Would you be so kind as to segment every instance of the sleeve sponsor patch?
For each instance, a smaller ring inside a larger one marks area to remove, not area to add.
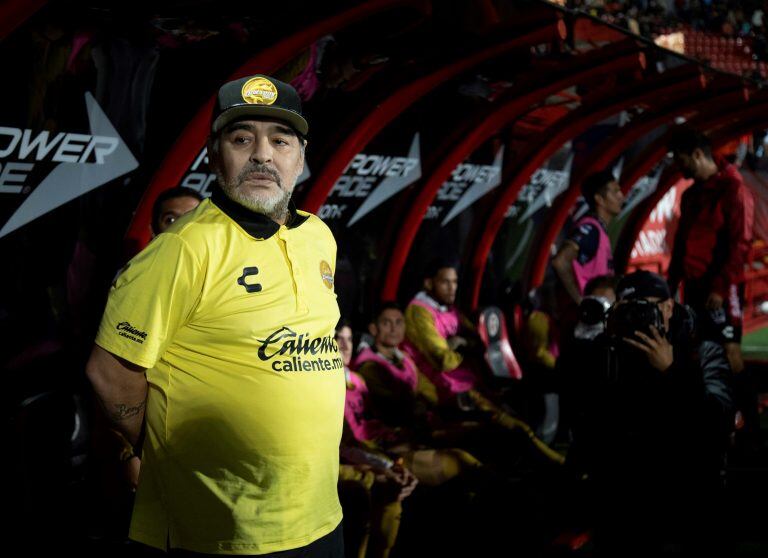
[[[142,345],[147,338],[148,333],[133,326],[128,321],[123,321],[116,324],[116,329],[119,335]]]

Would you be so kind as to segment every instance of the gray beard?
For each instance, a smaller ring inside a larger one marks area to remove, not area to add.
[[[228,197],[240,205],[254,212],[264,215],[277,222],[287,219],[288,208],[293,191],[286,190],[279,175],[272,169],[266,165],[250,164],[245,167],[238,176],[228,182],[221,174],[217,174],[218,183]],[[257,199],[249,196],[239,187],[251,173],[262,173],[269,174],[276,182],[282,194],[274,196],[268,199]]]

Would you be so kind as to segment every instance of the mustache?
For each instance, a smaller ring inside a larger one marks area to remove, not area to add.
[[[281,177],[275,169],[265,164],[256,163],[250,162],[242,169],[237,178],[238,184],[243,182],[252,174],[265,174],[271,177],[282,190],[282,184]]]

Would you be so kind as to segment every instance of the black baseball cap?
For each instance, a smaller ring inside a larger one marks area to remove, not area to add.
[[[266,75],[254,75],[227,82],[219,90],[211,121],[211,132],[215,134],[234,121],[250,117],[263,117],[272,118],[284,121],[297,131],[300,136],[306,136],[308,131],[308,124],[302,114],[300,97],[296,91],[291,85]]]
[[[668,285],[664,278],[657,274],[644,270],[639,270],[623,277],[619,282],[617,288],[617,298],[621,301],[641,299],[642,298],[655,297],[665,300],[671,298],[671,293]]]

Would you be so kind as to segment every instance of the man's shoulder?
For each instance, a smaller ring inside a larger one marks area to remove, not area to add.
[[[195,244],[205,240],[212,234],[223,233],[229,226],[233,226],[232,222],[208,200],[204,200],[199,206],[190,212],[182,216],[168,228],[164,234],[170,234],[178,237],[189,244]]]
[[[365,363],[373,361],[377,356],[371,348],[366,346],[359,352],[355,359],[354,364],[357,370]]]
[[[581,226],[586,225],[597,227],[599,227],[599,220],[596,214],[591,211],[577,219],[574,226],[577,227]]]
[[[595,236],[599,235],[599,230],[600,226],[596,219],[592,215],[587,215],[576,221],[573,225],[569,239],[578,243],[578,239]]]
[[[589,221],[585,221],[576,224],[576,231],[584,236],[588,236],[595,235],[599,233],[599,225],[593,222]]]
[[[743,177],[737,167],[733,164],[729,164],[722,169],[719,177],[721,181],[729,185],[736,186],[744,186],[744,181]]]
[[[415,298],[410,301],[406,307],[404,312],[406,320],[411,319],[417,316],[422,317],[432,317],[432,313],[425,303],[418,299],[419,298]]]
[[[302,210],[297,210],[297,215],[304,220],[300,225],[299,229],[312,234],[323,234],[333,239],[333,233],[326,223],[316,215]]]

